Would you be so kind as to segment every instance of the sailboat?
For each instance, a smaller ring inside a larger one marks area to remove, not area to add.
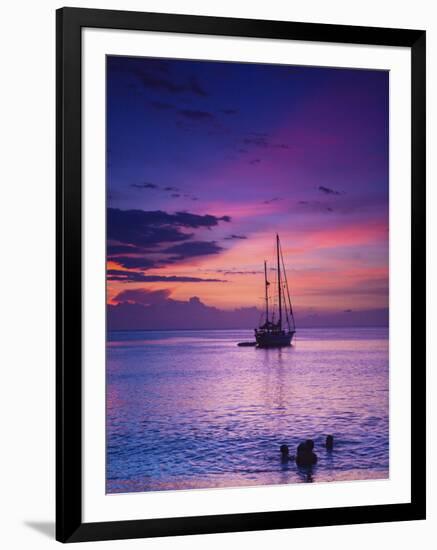
[[[264,260],[265,307],[264,321],[259,327],[255,329],[255,338],[257,347],[262,348],[277,348],[290,346],[296,329],[285,268],[279,236],[277,233],[276,238],[277,288],[277,304],[278,308],[276,320],[276,313],[275,304],[270,312],[269,295],[269,288],[270,284],[267,274],[267,262]]]

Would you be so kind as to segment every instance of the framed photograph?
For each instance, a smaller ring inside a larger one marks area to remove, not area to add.
[[[66,8],[57,11],[57,539],[64,542],[425,519],[425,31]]]

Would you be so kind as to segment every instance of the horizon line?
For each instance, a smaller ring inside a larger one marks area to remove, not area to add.
[[[129,329],[107,329],[106,332],[151,332],[174,331],[194,331],[199,332],[215,330],[220,331],[250,330],[255,330],[255,327],[245,328],[238,327],[230,328],[170,328],[152,329],[141,328]],[[380,324],[381,325],[346,325],[308,326],[303,326],[296,328],[296,332],[301,329],[341,329],[339,328],[348,329],[355,329],[378,328],[384,328],[389,329],[389,324],[384,325]]]

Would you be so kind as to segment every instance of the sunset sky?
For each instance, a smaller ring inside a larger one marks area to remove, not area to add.
[[[298,315],[386,309],[388,305],[388,75],[385,71],[114,57],[107,57],[107,91],[108,273],[108,302],[113,305],[127,302],[148,305],[161,300],[187,301],[195,295],[202,303],[224,310],[262,306],[264,258],[273,266],[275,232],[280,234],[292,297]]]

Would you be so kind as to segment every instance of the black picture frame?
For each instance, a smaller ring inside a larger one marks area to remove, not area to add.
[[[70,542],[275,529],[299,527],[384,522],[425,519],[426,508],[425,485],[425,419],[425,307],[425,67],[426,33],[422,30],[414,30],[303,23],[89,9],[61,8],[56,13],[57,37],[57,170],[57,326],[56,437],[56,539],[62,542]],[[175,518],[82,523],[82,372],[82,294],[81,277],[82,263],[81,116],[81,32],[84,27],[121,29],[243,37],[406,47],[411,49],[412,86],[411,90],[412,218],[412,325],[411,386],[412,412],[411,499],[409,503],[380,505]]]

